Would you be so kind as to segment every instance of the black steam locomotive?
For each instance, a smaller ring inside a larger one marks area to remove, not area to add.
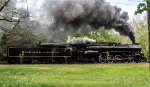
[[[97,42],[89,42],[85,43],[74,43],[68,44],[50,43],[42,43],[35,47],[28,47],[30,48],[22,47],[8,47],[7,50],[7,57],[8,63],[12,64],[13,63],[122,63],[139,62],[143,62],[144,60],[143,54],[141,52],[141,46],[138,44],[125,44],[123,45],[119,43],[115,43]]]

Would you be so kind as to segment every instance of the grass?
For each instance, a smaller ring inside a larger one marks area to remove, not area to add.
[[[144,63],[142,64],[70,64],[72,65],[66,64],[44,65],[0,65],[0,86],[3,87],[150,87],[150,71],[148,68],[148,64]]]

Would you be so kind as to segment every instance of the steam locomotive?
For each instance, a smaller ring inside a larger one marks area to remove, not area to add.
[[[54,63],[58,64],[56,63],[125,63],[136,62],[136,63],[145,61],[144,60],[143,52],[142,54],[141,51],[141,46],[138,44],[123,44],[112,42],[114,43],[98,42],[88,42],[84,43],[72,43],[68,44],[54,43],[42,43],[35,47],[7,47],[7,59],[8,63],[12,64],[21,63],[50,63],[50,64]]]

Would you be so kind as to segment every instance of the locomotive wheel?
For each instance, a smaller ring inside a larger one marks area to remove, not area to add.
[[[140,57],[138,63],[141,63],[145,61],[141,58]]]
[[[113,63],[119,63],[119,62],[116,58],[115,60],[114,58]]]
[[[105,59],[100,59],[99,62],[102,63],[107,63],[107,60]]]
[[[114,58],[113,63],[117,63],[119,62],[115,59]]]
[[[144,59],[140,58],[141,57],[137,57],[133,60],[137,63],[141,63],[144,62]]]
[[[134,63],[135,62],[134,59],[130,59],[130,63]]]
[[[127,63],[131,63],[131,59],[128,59]]]
[[[120,55],[116,55],[114,59],[115,64],[116,63],[120,63],[122,60]]]
[[[129,58],[129,63],[134,63],[135,62],[133,57]]]
[[[122,60],[120,59],[115,60],[118,62],[116,63],[122,63]]]
[[[129,63],[131,61],[129,59],[125,58],[123,61],[123,63]]]
[[[114,63],[114,61],[112,60],[108,60],[108,63]]]
[[[99,61],[101,63],[107,63],[108,62],[106,57],[104,56],[99,56],[98,62]]]
[[[113,60],[112,58],[108,60],[108,63],[114,63],[114,58]]]
[[[127,58],[123,60],[125,64],[126,63],[134,63],[135,62],[134,59],[131,58],[127,59]]]

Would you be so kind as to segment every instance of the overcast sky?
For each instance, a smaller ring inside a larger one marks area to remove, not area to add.
[[[144,0],[106,0],[107,2],[111,2],[112,5],[115,5],[123,9],[121,10],[123,11],[127,11],[129,15],[130,18],[132,19],[134,17],[134,13],[136,10],[139,3],[143,1]]]
[[[121,8],[123,12],[124,11],[127,11],[129,15],[129,16],[131,20],[134,16],[134,12],[136,11],[137,7],[138,4],[144,0],[106,0],[106,2],[110,2],[110,4],[115,5]],[[34,14],[38,14],[41,10],[41,7],[43,3],[45,0],[26,0],[28,3],[29,10],[32,12],[34,12]],[[18,7],[21,7],[22,5],[18,3]],[[22,4],[25,5],[27,4]]]

